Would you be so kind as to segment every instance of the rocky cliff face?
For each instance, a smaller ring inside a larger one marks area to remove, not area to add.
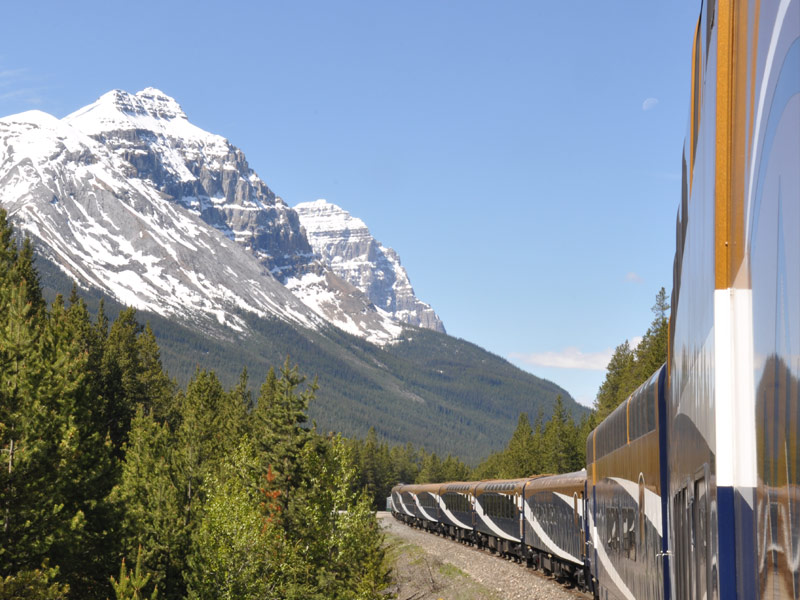
[[[136,94],[116,90],[60,120],[37,110],[0,119],[0,202],[15,222],[35,238],[41,251],[83,285],[99,288],[125,304],[191,322],[215,322],[243,331],[242,311],[280,318],[299,326],[320,329],[327,322],[380,345],[398,338],[404,322],[423,324],[429,321],[403,318],[403,311],[417,311],[407,299],[373,300],[363,281],[342,278],[312,247],[296,211],[289,207],[251,170],[242,152],[225,139],[192,125],[176,100],[150,87]]]
[[[37,248],[83,285],[99,288],[124,303],[160,314],[202,322],[212,320],[239,330],[244,325],[237,312],[253,312],[262,316],[274,315],[299,325],[317,328],[324,322],[286,290],[250,253],[137,176],[132,165],[99,142],[50,115],[35,111],[0,119],[0,203],[19,226],[38,241]]]
[[[284,203],[250,168],[242,152],[220,136],[209,133],[193,125],[175,100],[151,87],[134,95],[118,90],[111,91],[92,104],[66,117],[64,122],[97,140],[131,166],[133,176],[148,182],[154,188],[249,250],[277,276],[282,277],[307,272],[313,259],[311,249],[300,229],[297,214]]]
[[[394,316],[400,322],[444,332],[444,325],[431,307],[417,298],[412,287],[407,273],[394,250],[384,246],[373,237],[364,222],[334,204],[322,200],[298,204],[295,208],[312,246],[336,275],[363,291],[374,305]]]

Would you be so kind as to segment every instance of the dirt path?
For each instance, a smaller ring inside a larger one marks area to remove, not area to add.
[[[589,596],[566,588],[550,578],[522,566],[477,549],[412,528],[399,522],[387,512],[378,512],[378,518],[386,534],[389,555],[394,562],[395,585],[390,591],[396,593],[398,600],[588,600]]]

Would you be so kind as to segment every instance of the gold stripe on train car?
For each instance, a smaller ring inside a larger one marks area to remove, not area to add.
[[[760,0],[755,0],[753,19],[751,46],[751,58],[749,79],[750,81],[749,113],[748,119],[747,162],[750,162],[753,149],[753,131],[755,116],[755,104],[756,76],[758,48],[760,13]]]
[[[736,286],[749,288],[749,278],[743,273],[744,280],[736,280],[744,260],[744,189],[746,122],[747,64],[747,3],[730,0],[719,0],[717,15],[717,62],[715,176],[715,289],[726,289]]]

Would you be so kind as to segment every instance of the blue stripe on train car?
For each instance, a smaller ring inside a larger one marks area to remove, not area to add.
[[[726,486],[717,488],[718,517],[718,533],[719,547],[718,551],[719,563],[719,572],[720,598],[727,600],[737,599],[736,545],[736,539],[734,505],[734,488]]]
[[[660,480],[662,517],[662,582],[664,593],[664,599],[671,599],[671,580],[670,576],[668,506],[669,498],[669,468],[668,461],[667,408],[666,395],[667,391],[666,378],[667,368],[665,364],[660,372],[658,384],[658,410],[659,444]]]

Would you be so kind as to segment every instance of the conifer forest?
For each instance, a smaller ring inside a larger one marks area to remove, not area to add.
[[[389,578],[370,496],[362,491],[351,446],[338,436],[318,434],[305,416],[316,387],[288,362],[264,375],[256,398],[248,390],[248,372],[233,389],[224,389],[213,372],[198,369],[186,389],[181,389],[164,373],[152,330],[139,324],[130,308],[109,323],[102,310],[92,319],[77,292],[47,305],[42,296],[30,242],[16,240],[4,210],[0,210],[0,499],[0,597],[8,599],[298,598],[380,598]]]

